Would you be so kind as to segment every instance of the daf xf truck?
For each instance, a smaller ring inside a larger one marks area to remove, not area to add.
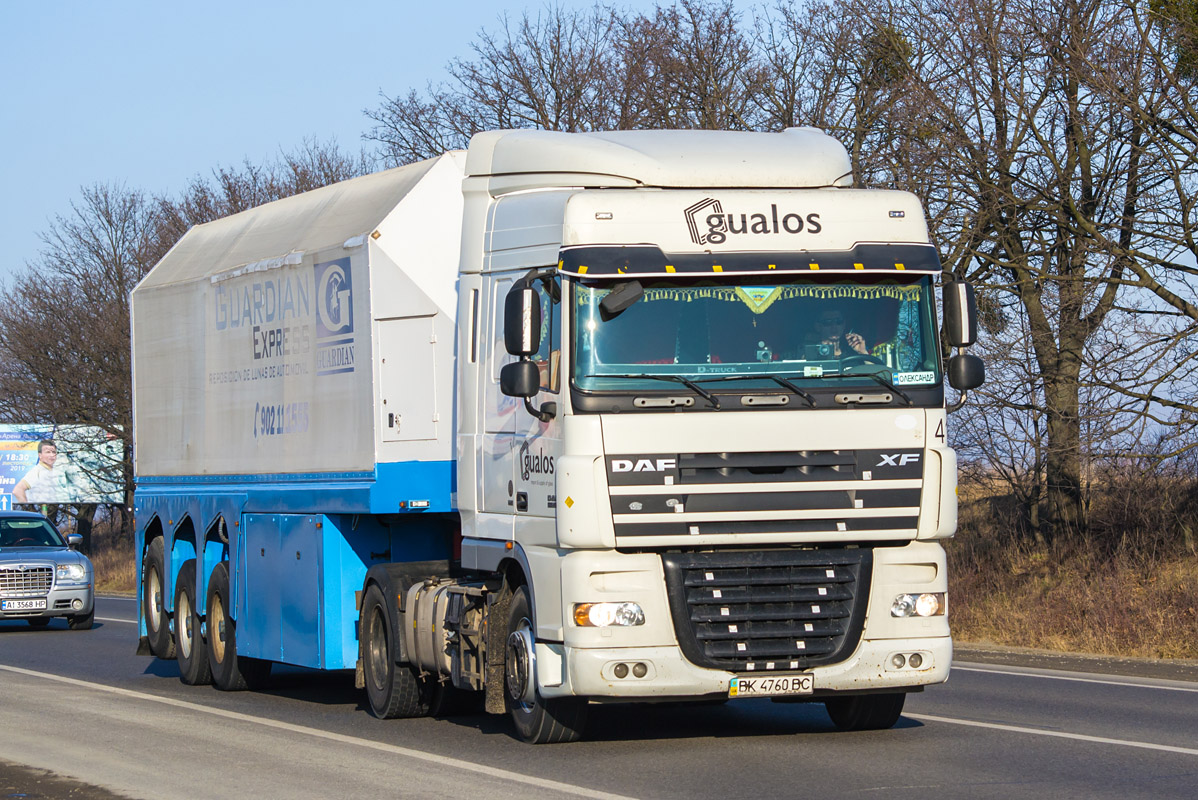
[[[956,528],[956,460],[947,442],[945,383],[966,391],[983,380],[982,362],[964,351],[976,334],[971,288],[943,277],[919,200],[907,192],[854,188],[845,147],[813,128],[781,132],[637,131],[580,134],[502,130],[474,135],[468,150],[346,181],[192,228],[132,292],[136,494],[141,650],[178,661],[183,682],[235,690],[262,683],[275,663],[353,672],[375,715],[386,718],[438,713],[472,698],[491,713],[509,713],[521,738],[536,743],[576,740],[592,703],[756,698],[821,702],[841,729],[886,728],[898,720],[906,694],[946,680],[952,655],[943,542]]]

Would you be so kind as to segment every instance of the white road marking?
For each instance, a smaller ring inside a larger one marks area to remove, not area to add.
[[[996,723],[992,723],[914,713],[904,713],[903,716],[918,720],[936,722],[1051,737],[1103,744],[1108,744],[1198,756],[1198,749],[1127,740],[1093,736]]]
[[[634,800],[627,796],[594,790],[561,782],[534,777],[498,768],[413,749],[259,717],[174,699],[22,668],[0,664],[0,670],[125,697],[153,702],[193,711],[349,745],[353,745],[426,762],[441,766],[503,779],[560,793],[600,800]]]
[[[1148,678],[1128,677],[1118,680],[1090,676],[1086,673],[1073,673],[1033,668],[1013,668],[997,669],[976,665],[964,666],[953,663],[952,671],[972,672],[1023,677],[1032,677],[1126,687],[1134,687],[1198,693],[1198,686],[1194,685],[1185,686],[1177,682]]]
[[[137,620],[117,618],[99,617],[95,617],[96,620],[108,622],[117,622],[131,624],[137,624]]]

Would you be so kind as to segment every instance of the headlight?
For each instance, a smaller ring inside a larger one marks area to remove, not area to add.
[[[946,593],[924,593],[922,594],[902,594],[897,596],[892,604],[891,615],[900,618],[917,616],[922,617],[927,617],[944,615],[946,611]]]
[[[574,604],[574,620],[577,625],[584,627],[634,626],[645,624],[644,612],[638,604],[630,602],[603,602]]]
[[[56,571],[58,582],[81,582],[85,580],[86,576],[86,570],[82,564],[68,564],[66,565],[58,565]]]

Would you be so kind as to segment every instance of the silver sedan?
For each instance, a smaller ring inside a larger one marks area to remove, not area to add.
[[[90,560],[76,549],[83,538],[73,533],[65,540],[56,528],[42,515],[30,512],[0,512],[0,620],[25,619],[33,627],[45,627],[54,616],[65,616],[72,630],[91,629],[94,619],[94,573]]]

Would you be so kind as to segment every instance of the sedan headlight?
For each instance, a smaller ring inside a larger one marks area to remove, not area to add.
[[[68,564],[64,565],[58,565],[56,571],[57,582],[62,583],[78,583],[86,581],[87,572],[85,568],[82,564]]]
[[[586,627],[636,626],[645,624],[645,617],[643,611],[638,604],[630,602],[603,602],[599,603],[582,603],[574,605],[574,620],[577,625]]]

